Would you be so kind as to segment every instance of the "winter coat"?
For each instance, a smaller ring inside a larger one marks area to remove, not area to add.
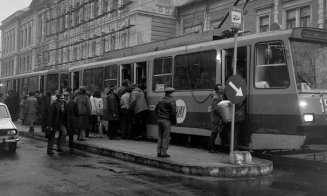
[[[92,96],[90,97],[91,109],[91,115],[101,115],[103,111],[103,103],[102,98],[96,98]]]
[[[78,106],[78,115],[90,115],[91,111],[91,105],[89,97],[85,94],[78,94],[75,98],[75,100]]]
[[[27,114],[32,113],[36,113],[37,111],[38,103],[37,99],[33,96],[29,96],[31,97],[28,97],[25,104],[24,113]]]
[[[158,116],[158,118],[166,119],[170,120],[173,124],[177,124],[177,122],[176,115],[177,117],[176,110],[176,103],[172,96],[170,95],[165,95],[165,96],[160,98],[157,105],[156,104],[155,111],[157,112]]]
[[[67,104],[64,100],[63,102],[63,106],[64,110],[62,111],[60,103],[60,100],[56,99],[58,100],[54,101],[51,105],[50,118],[50,124],[49,126],[53,128],[55,130],[60,130],[60,125],[64,125],[67,129],[68,121],[68,115]]]
[[[49,116],[51,108],[51,97],[46,95],[45,95],[41,98],[43,99],[42,104],[42,110],[41,108],[42,116],[42,121],[47,121],[44,123],[49,124],[50,122],[50,118]]]
[[[136,114],[145,110],[148,110],[148,107],[146,102],[144,93],[141,89],[137,87],[132,91],[131,96],[130,109],[132,109],[134,110],[134,114]]]
[[[111,121],[118,121],[119,119],[119,99],[118,95],[112,92],[110,92],[107,97],[107,108],[108,120]]]

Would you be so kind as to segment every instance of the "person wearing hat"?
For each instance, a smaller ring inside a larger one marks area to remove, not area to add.
[[[165,92],[165,96],[161,97],[158,102],[158,103],[155,108],[156,113],[157,111],[158,117],[158,138],[157,153],[157,157],[163,157],[161,158],[170,157],[170,156],[167,152],[170,139],[171,125],[175,125],[177,124],[176,113],[176,105],[175,101],[172,96],[172,94],[175,90],[174,88],[168,87],[164,90]]]
[[[65,140],[67,133],[68,118],[67,105],[65,101],[64,96],[60,91],[57,95],[57,99],[51,104],[50,115],[50,123],[48,127],[50,127],[50,130],[52,130],[48,135],[48,142],[47,153],[50,154],[54,154],[53,149],[53,148],[55,141],[55,132],[59,130],[59,136],[57,140],[57,151],[59,152],[63,152],[62,148],[64,145]]]
[[[222,85],[220,84],[216,84],[214,88],[215,92],[212,98],[212,102],[210,114],[211,128],[211,134],[209,143],[208,147],[208,151],[212,153],[216,152],[215,145],[215,141],[217,137],[218,133],[222,134],[223,128],[223,122],[218,110],[218,103],[223,100],[224,100],[224,89]]]
[[[75,98],[75,102],[77,103],[78,109],[78,120],[77,118],[78,126],[78,136],[77,140],[81,141],[85,141],[85,133],[89,128],[89,116],[91,112],[91,103],[89,98],[86,93],[86,88],[85,86],[81,86],[79,89],[77,96]]]

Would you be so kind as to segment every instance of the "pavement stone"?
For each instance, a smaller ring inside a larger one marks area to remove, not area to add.
[[[238,165],[229,164],[229,154],[225,153],[209,153],[206,150],[179,146],[170,145],[168,151],[171,156],[170,158],[158,158],[156,152],[156,143],[144,141],[124,140],[109,140],[105,135],[101,138],[87,138],[87,141],[79,141],[75,140],[75,148],[81,150],[93,153],[117,158],[123,160],[160,168],[190,175],[221,177],[228,177],[232,178],[237,177],[249,177],[269,175],[273,170],[273,164],[271,161],[252,157],[252,164]],[[16,127],[20,132],[21,136],[47,141],[42,132],[40,126],[35,126],[35,133],[27,133],[29,127],[20,123],[22,122],[15,122]]]

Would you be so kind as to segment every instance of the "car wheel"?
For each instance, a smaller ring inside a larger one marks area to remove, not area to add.
[[[9,151],[13,153],[16,152],[17,144],[18,143],[10,143],[9,145],[8,143]]]

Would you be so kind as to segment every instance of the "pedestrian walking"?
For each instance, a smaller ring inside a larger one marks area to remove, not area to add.
[[[96,137],[96,135],[98,131],[100,123],[101,113],[103,110],[103,103],[100,92],[97,90],[95,90],[93,94],[90,98],[91,106],[91,114],[89,119],[90,127],[90,133],[89,137]]]
[[[25,122],[29,124],[30,126],[30,127],[28,132],[33,133],[34,131],[34,124],[36,121],[36,115],[38,108],[37,110],[38,103],[34,93],[30,91],[29,96],[26,101],[26,104],[24,110]]]
[[[58,130],[59,136],[57,140],[57,151],[59,152],[63,152],[63,148],[65,141],[66,136],[67,134],[68,114],[67,105],[65,101],[64,96],[61,92],[57,94],[57,99],[51,104],[50,119],[49,129],[51,130],[48,135],[48,142],[47,153],[50,154],[54,154],[53,149],[53,148],[55,141],[55,134]]]
[[[219,113],[218,107],[218,103],[223,100],[224,100],[224,95],[223,97],[224,91],[224,89],[221,84],[216,84],[214,88],[215,92],[212,98],[211,110],[210,112],[211,130],[211,134],[208,149],[209,152],[212,153],[216,152],[215,146],[215,142],[218,134],[219,132],[221,135],[223,128],[223,121]]]
[[[136,135],[135,139],[138,140],[145,139],[146,137],[147,130],[146,129],[146,122],[147,118],[148,106],[146,101],[144,92],[138,87],[134,84],[133,86],[136,86],[131,93],[131,97],[130,108],[134,110],[134,115],[135,129],[134,131]]]
[[[76,102],[72,99],[71,98],[71,94],[67,92],[65,92],[63,93],[65,101],[67,104],[67,119],[68,117],[67,126],[67,133],[69,137],[69,146],[71,154],[73,151],[74,153],[74,135],[76,132],[78,113],[78,107]]]
[[[91,105],[89,97],[86,94],[86,88],[85,86],[81,86],[79,89],[77,96],[76,95],[75,100],[78,106],[78,136],[77,140],[81,141],[85,141],[85,134],[86,132],[89,128],[89,116],[91,112]]]
[[[172,94],[175,90],[174,88],[168,87],[164,89],[165,93],[165,96],[160,98],[157,105],[156,104],[155,111],[157,112],[158,116],[158,139],[157,152],[157,156],[163,158],[167,157],[171,157],[170,156],[167,152],[170,140],[171,125],[175,125],[177,124],[176,113],[176,104],[174,98],[173,100]]]
[[[122,138],[125,139],[131,139],[132,135],[131,136],[133,116],[134,111],[130,109],[130,95],[133,89],[132,87],[128,87],[126,92],[122,95],[120,102],[121,114],[122,134]]]
[[[111,139],[116,139],[118,135],[119,121],[120,120],[119,115],[119,107],[120,103],[119,98],[116,92],[116,87],[113,85],[111,85],[107,96],[107,111],[109,123],[108,138]]]

